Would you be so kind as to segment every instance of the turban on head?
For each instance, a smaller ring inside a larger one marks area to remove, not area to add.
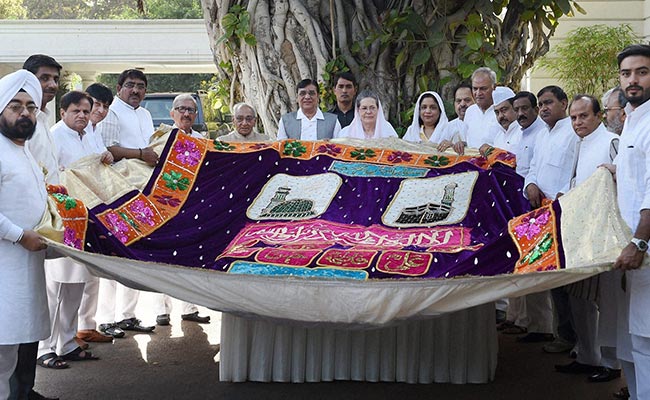
[[[2,112],[9,103],[22,88],[32,99],[36,105],[40,108],[42,99],[42,89],[38,78],[32,73],[30,71],[22,69],[9,74],[0,79],[0,112]]]

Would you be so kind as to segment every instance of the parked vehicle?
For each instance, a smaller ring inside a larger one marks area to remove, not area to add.
[[[155,129],[162,123],[169,125],[173,125],[174,123],[170,115],[174,98],[181,93],[151,93],[146,95],[140,106],[145,108],[151,113]],[[196,119],[192,128],[206,137],[208,136],[208,127],[205,120],[204,115],[201,98],[197,93],[191,93],[197,104],[197,114]]]

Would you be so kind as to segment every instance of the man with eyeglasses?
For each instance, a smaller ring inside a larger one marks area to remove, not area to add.
[[[270,140],[269,136],[257,132],[255,128],[257,117],[255,109],[251,106],[245,103],[238,103],[233,106],[233,124],[235,129],[231,132],[229,134],[218,137],[217,139],[224,142],[253,142],[266,141]]]
[[[602,102],[604,106],[605,124],[608,130],[613,133],[620,135],[622,131],[626,115],[624,109],[627,104],[627,100],[623,91],[618,86],[611,89],[603,95]]]
[[[178,128],[180,134],[184,134],[197,138],[204,138],[200,133],[192,129],[197,113],[197,103],[191,94],[180,94],[173,99],[172,108],[169,113],[174,122],[173,128]],[[170,324],[170,315],[172,308],[172,297],[162,293],[156,296],[156,310],[157,314],[156,323],[161,326],[165,326]],[[210,316],[200,316],[196,305],[182,301],[182,312],[181,316],[182,320],[200,323],[210,323]]]
[[[149,139],[154,131],[152,118],[150,113],[140,105],[145,96],[147,85],[147,78],[141,70],[129,69],[124,71],[119,75],[117,85],[117,95],[109,108],[108,116],[100,123],[98,130],[106,147],[112,154],[116,162],[123,159],[139,159],[151,166],[156,166],[159,157],[149,146]],[[152,332],[156,326],[142,326],[140,320],[135,317],[135,310],[140,292],[107,279],[100,279],[99,302],[96,320],[100,322],[99,330],[108,335],[118,338],[125,336],[124,330],[130,330],[140,332]],[[120,292],[121,308],[118,312],[116,308],[116,292]]]
[[[327,112],[323,113],[319,108],[319,85],[314,79],[304,79],[298,83],[297,90],[299,110],[288,113],[282,116],[279,124],[277,138],[280,140],[291,139],[311,141],[329,139],[337,137],[341,129],[341,126],[336,115]]]
[[[35,132],[38,109],[41,104],[42,91],[40,81],[30,71],[20,70],[0,79],[0,169],[0,266],[0,280],[2,287],[0,298],[0,383],[0,399],[48,399],[33,390],[35,376],[38,341],[49,336],[50,327],[43,265],[46,245],[43,238],[33,230],[46,209],[47,197],[42,170],[32,156],[25,144]]]

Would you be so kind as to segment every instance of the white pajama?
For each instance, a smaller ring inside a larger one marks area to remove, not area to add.
[[[170,314],[172,309],[172,300],[173,298],[165,294],[160,293],[156,295],[156,315]],[[182,309],[181,311],[181,315],[192,314],[198,311],[197,305],[180,300]]]
[[[17,365],[19,344],[13,344],[11,345],[0,345],[0,400],[7,400],[10,394],[10,388],[9,381]]]
[[[38,357],[53,352],[59,355],[64,355],[69,353],[79,346],[74,340],[77,330],[77,314],[83,293],[84,283],[65,283],[53,281],[48,278],[46,282],[49,312],[50,314],[51,328],[50,337],[39,342]]]
[[[140,291],[129,288],[115,281],[101,278],[99,288],[99,301],[96,319],[99,324],[116,322],[135,317],[135,310],[139,296]]]
[[[93,277],[87,282],[85,284],[82,298],[78,313],[78,330],[94,330],[97,326],[95,316],[97,312],[99,288],[99,278]]]
[[[553,308],[550,293],[548,290],[545,291],[534,293],[527,295],[523,298],[525,303],[526,317],[526,325],[522,325],[528,329],[528,332],[545,333],[553,333]]]

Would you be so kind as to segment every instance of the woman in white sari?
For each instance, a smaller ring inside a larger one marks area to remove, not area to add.
[[[389,122],[385,119],[381,103],[377,95],[373,92],[368,90],[363,90],[357,97],[355,105],[355,116],[350,125],[341,130],[338,137],[344,138],[344,137],[360,139],[375,139],[393,137],[398,137],[394,129]]]
[[[442,152],[453,145],[450,135],[448,118],[445,112],[444,104],[439,94],[432,91],[428,91],[423,93],[418,97],[414,110],[412,122],[403,138],[404,140],[417,143],[428,142],[438,144],[437,149]]]

